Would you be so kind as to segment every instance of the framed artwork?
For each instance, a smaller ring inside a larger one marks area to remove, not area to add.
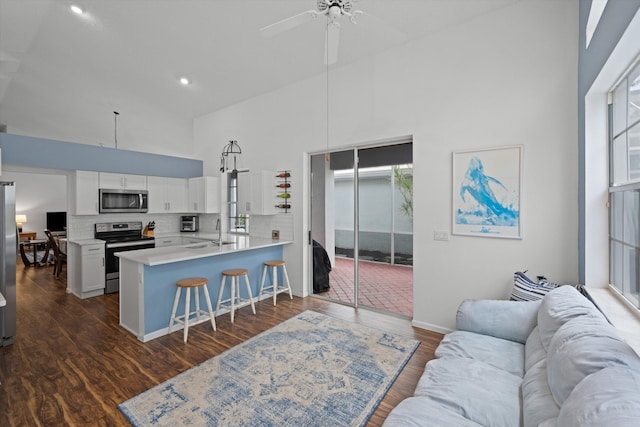
[[[521,206],[523,158],[523,146],[501,147],[454,152],[453,157],[452,234],[457,235],[522,239]]]

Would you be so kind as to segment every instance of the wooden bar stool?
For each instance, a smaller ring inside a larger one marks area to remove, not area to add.
[[[169,327],[169,332],[171,334],[174,322],[181,323],[184,325],[184,342],[187,343],[190,316],[195,315],[196,320],[200,322],[200,316],[210,319],[214,332],[216,329],[215,318],[207,287],[208,279],[201,277],[193,277],[179,280],[176,284],[177,287]],[[185,290],[185,311],[183,315],[176,316],[177,309],[181,293],[183,287]],[[198,288],[204,289],[204,295],[208,310],[208,312],[200,309]],[[190,313],[190,297],[192,288],[194,289],[195,299],[195,311]]]
[[[273,305],[276,306],[276,294],[288,291],[291,300],[292,298],[292,293],[286,268],[285,261],[281,260],[270,260],[265,262],[264,261],[259,296],[260,296],[264,293],[268,295],[273,294]],[[282,267],[285,283],[281,287],[278,283],[277,267]],[[264,286],[266,276],[268,268],[272,268],[272,282],[271,286]],[[271,289],[271,291],[266,291],[267,289]]]
[[[256,312],[250,285],[247,269],[229,269],[222,272],[222,278],[216,308],[216,315],[221,305],[229,304],[231,316],[231,321],[233,324],[235,310],[250,304],[254,315]],[[226,282],[226,277],[230,277],[231,281],[230,290],[230,298],[222,301],[222,297]],[[244,280],[249,298],[241,298],[239,282],[241,277],[244,277]]]

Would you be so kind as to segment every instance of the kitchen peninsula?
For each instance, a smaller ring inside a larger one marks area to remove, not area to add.
[[[117,254],[120,259],[120,325],[134,334],[140,340],[145,342],[169,333],[168,327],[177,281],[187,277],[206,277],[208,281],[208,290],[215,308],[223,270],[233,268],[246,268],[249,273],[251,288],[254,298],[258,296],[263,262],[270,259],[282,259],[282,246],[293,242],[246,236],[226,236],[222,245],[214,243],[219,237],[211,235],[207,241],[205,235],[200,234],[201,242],[175,246],[159,247]],[[184,314],[184,296],[179,306],[177,314]],[[228,298],[228,286],[222,299]],[[201,307],[206,304],[202,300]],[[174,326],[177,331],[180,326]]]

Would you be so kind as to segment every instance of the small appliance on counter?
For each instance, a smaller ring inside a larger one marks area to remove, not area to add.
[[[183,232],[197,232],[199,227],[199,216],[190,215],[188,216],[181,216],[180,231]]]
[[[154,237],[155,221],[151,221],[153,222],[150,222],[145,226],[143,230],[142,235],[146,237]]]

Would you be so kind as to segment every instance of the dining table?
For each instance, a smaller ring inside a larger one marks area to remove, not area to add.
[[[46,239],[31,239],[29,240],[20,241],[19,245],[20,247],[20,254],[23,262],[25,266],[34,266],[38,267],[48,260],[50,250],[48,242]],[[31,248],[33,256],[32,261],[28,258],[25,251],[25,247]],[[39,251],[44,253],[40,259],[38,259],[38,249],[44,247],[44,251]]]

